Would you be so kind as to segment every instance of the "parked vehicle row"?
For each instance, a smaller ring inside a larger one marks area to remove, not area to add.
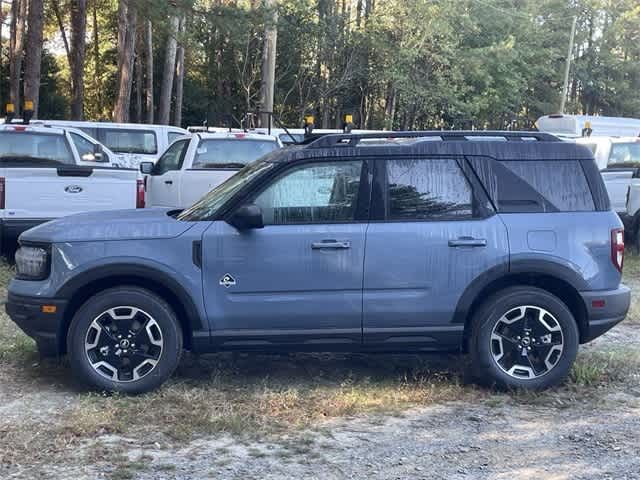
[[[131,168],[138,168],[139,164],[144,161],[155,162],[174,140],[189,133],[184,129],[172,126],[125,123],[74,121],[50,120],[34,120],[31,124],[69,128],[75,128],[81,130],[117,154],[119,158],[119,164],[124,167]]]
[[[106,148],[79,130],[29,125],[8,124],[0,126],[0,246],[14,243],[23,231],[47,221],[74,213],[140,207],[144,206],[144,193],[142,181],[138,172],[133,169],[112,168]]]
[[[612,208],[592,153],[587,148],[536,132],[393,132],[393,140],[387,135],[328,135],[303,148],[281,149],[248,165],[186,210],[156,209],[81,214],[49,222],[22,234],[16,260],[16,277],[9,286],[7,312],[46,355],[68,354],[76,377],[98,389],[137,393],[158,387],[176,370],[183,348],[199,352],[230,350],[395,352],[468,351],[473,375],[481,382],[504,387],[538,389],[558,384],[568,375],[580,344],[594,339],[624,319],[630,304],[630,290],[620,283],[625,251],[622,224]]]

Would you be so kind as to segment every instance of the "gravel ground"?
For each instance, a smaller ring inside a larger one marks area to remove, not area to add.
[[[430,403],[385,411],[336,416],[274,433],[220,431],[177,441],[150,428],[115,433],[106,428],[99,411],[85,408],[98,401],[78,388],[68,377],[66,365],[41,365],[21,336],[13,331],[5,318],[0,318],[0,340],[13,343],[0,352],[0,479],[96,479],[280,479],[284,478],[337,479],[355,478],[408,479],[640,479],[640,457],[637,450],[640,427],[640,372],[635,366],[620,380],[603,381],[600,375],[594,385],[570,384],[554,392],[539,394],[510,394],[472,390]],[[634,317],[581,350],[581,356],[606,355],[610,352],[640,353],[640,325]],[[24,359],[24,365],[12,359],[20,354]],[[635,276],[626,281],[637,287]]]

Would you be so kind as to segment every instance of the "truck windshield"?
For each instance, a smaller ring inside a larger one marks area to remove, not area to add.
[[[241,168],[268,153],[278,148],[278,143],[271,140],[270,141],[249,139],[234,139],[205,139],[200,141],[193,162],[192,169],[199,169],[232,168]]]
[[[619,143],[613,143],[612,146],[609,160],[609,164],[633,163],[634,164],[640,163],[640,140],[639,142]]]
[[[24,131],[2,131],[0,134],[0,162],[5,166],[9,163],[21,166],[25,166],[29,164],[74,164],[74,160],[68,144],[63,136],[49,133],[44,133]]]
[[[212,190],[192,206],[181,213],[177,218],[178,220],[191,221],[197,221],[209,219],[215,215],[222,205],[230,199],[241,189],[255,178],[269,170],[273,167],[273,163],[262,161],[257,161],[243,168],[227,180]]]

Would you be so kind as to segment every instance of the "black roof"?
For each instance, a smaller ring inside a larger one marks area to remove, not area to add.
[[[414,155],[435,156],[480,156],[489,157],[499,160],[557,160],[561,159],[584,160],[593,160],[593,155],[589,149],[576,143],[563,141],[552,135],[540,132],[486,131],[423,131],[401,132],[392,131],[384,133],[360,134],[335,134],[325,135],[304,146],[292,147],[274,152],[265,159],[274,162],[287,162],[312,158],[321,158],[332,157],[348,159],[352,157],[382,157]]]

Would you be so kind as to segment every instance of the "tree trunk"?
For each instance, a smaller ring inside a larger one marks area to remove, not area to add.
[[[154,103],[153,80],[154,71],[153,56],[152,31],[152,26],[151,21],[147,21],[146,24],[145,47],[146,65],[146,119],[148,124],[153,124],[154,120]]]
[[[260,124],[263,128],[271,125],[270,118],[273,112],[275,79],[276,56],[277,46],[277,26],[278,16],[276,0],[265,0],[264,4],[267,10],[267,15],[262,56],[262,76],[260,98],[260,110],[266,113],[261,116]]]
[[[28,28],[26,38],[26,45],[28,45],[25,60],[24,83],[24,95],[25,101],[32,101],[34,110],[33,118],[38,118],[40,80],[41,70],[41,62],[43,42],[43,23],[44,19],[43,10],[43,0],[30,0],[29,4],[27,20]]]
[[[178,45],[176,64],[176,78],[175,95],[176,97],[174,109],[174,125],[180,127],[182,122],[183,94],[184,78],[185,47],[182,40],[179,46]],[[185,29],[185,19],[183,18],[180,22],[180,27],[181,37],[183,37]]]
[[[70,62],[71,81],[72,87],[71,116],[71,120],[83,120],[84,114],[84,66],[86,47],[86,42],[87,0],[71,0],[71,29]]]
[[[27,14],[27,0],[13,0],[11,8],[10,43],[9,51],[10,63],[9,101],[14,104],[15,111],[15,115],[19,117],[21,108],[20,97],[20,77],[22,72],[22,68],[24,52],[25,28],[25,22]]]
[[[119,23],[118,41],[122,43],[118,43],[118,92],[113,114],[113,118],[115,122],[128,122],[129,120],[131,93],[133,78],[132,72],[133,68],[134,50],[136,32],[137,12],[132,0],[120,0],[119,9],[119,22],[125,19],[124,24]]]
[[[164,125],[168,125],[170,118],[171,97],[175,70],[175,64],[177,49],[177,38],[179,19],[176,15],[170,18],[170,27],[169,34],[165,51],[165,60],[162,79],[159,104],[158,123]]]
[[[97,4],[97,0],[93,0],[93,38],[94,76],[94,85],[97,97],[98,111],[101,116],[103,111],[102,78],[102,71],[100,58],[98,25]]]
[[[139,34],[136,40],[135,55],[135,107],[135,123],[143,123],[142,103],[143,89],[142,85],[143,81],[142,63],[142,57],[144,38]]]

